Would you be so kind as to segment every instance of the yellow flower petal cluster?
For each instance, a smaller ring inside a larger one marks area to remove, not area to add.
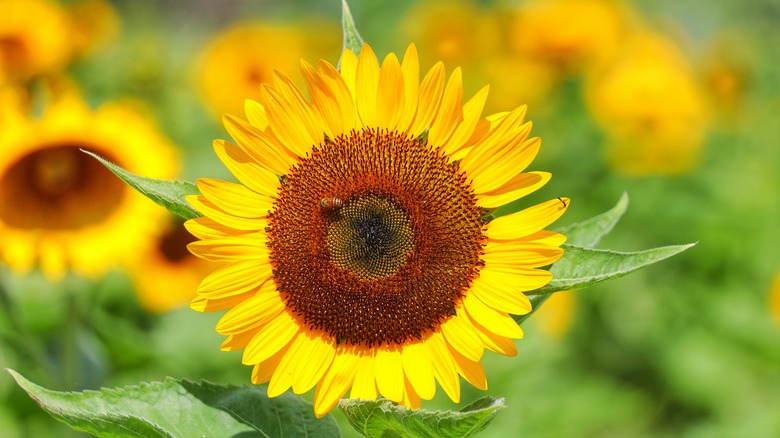
[[[110,103],[93,112],[80,99],[70,96],[50,105],[38,120],[16,111],[0,113],[0,142],[3,146],[0,165],[0,260],[19,273],[24,273],[37,266],[50,278],[57,279],[70,269],[82,275],[97,276],[110,267],[139,255],[157,232],[163,212],[153,203],[120,181],[97,161],[80,151],[84,149],[94,152],[132,172],[159,178],[173,178],[178,169],[174,148],[152,123],[131,105]]]
[[[253,366],[252,382],[268,384],[268,396],[276,396],[290,389],[299,394],[315,388],[314,411],[322,417],[348,392],[351,398],[375,399],[378,395],[412,408],[435,395],[436,381],[451,399],[459,402],[461,377],[479,389],[488,387],[481,360],[485,349],[509,356],[517,354],[513,340],[524,335],[510,314],[527,314],[532,307],[524,293],[549,283],[552,274],[542,268],[560,258],[563,235],[543,230],[565,212],[570,200],[560,197],[486,223],[483,213],[533,192],[548,182],[550,173],[524,171],[537,154],[541,140],[529,136],[531,123],[525,121],[526,107],[482,117],[488,86],[466,100],[459,67],[446,78],[443,63],[437,63],[422,76],[415,45],[409,47],[402,61],[390,52],[381,63],[367,44],[358,55],[346,49],[338,70],[328,62],[300,63],[308,94],[300,90],[280,71],[261,87],[259,101],[246,101],[246,120],[226,115],[225,126],[237,144],[215,140],[215,152],[241,183],[204,179],[197,181],[201,194],[187,200],[205,216],[186,222],[187,229],[201,240],[188,245],[193,254],[224,265],[204,279],[191,306],[198,311],[228,310],[216,327],[227,338],[221,348],[226,351],[243,350],[243,364]]]
[[[0,62],[0,84],[28,79],[34,76],[55,71],[62,67],[72,57],[73,47],[70,35],[72,28],[66,11],[56,3],[45,0],[0,0]]]
[[[701,148],[705,139],[709,118],[704,95],[691,69],[676,46],[665,38],[652,34],[640,34],[628,40],[620,55],[592,73],[587,80],[586,89],[587,104],[594,117],[604,128],[608,136],[607,155],[610,166],[624,173],[637,175],[648,174],[672,174],[688,171],[698,163]]]

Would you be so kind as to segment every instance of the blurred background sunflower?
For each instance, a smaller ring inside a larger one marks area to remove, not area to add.
[[[484,360],[490,395],[506,398],[512,412],[502,412],[482,436],[780,436],[780,259],[778,253],[780,134],[775,122],[780,86],[780,7],[775,1],[575,0],[356,1],[351,7],[362,35],[378,53],[401,52],[414,41],[424,70],[442,59],[449,71],[462,66],[466,96],[491,83],[486,113],[528,104],[534,132],[545,143],[531,170],[550,170],[555,176],[547,189],[570,196],[574,202],[560,226],[590,217],[611,207],[625,189],[632,197],[628,214],[601,246],[627,251],[677,242],[700,241],[697,247],[669,261],[620,280],[585,291],[558,293],[526,324],[516,360]],[[274,68],[295,73],[299,60],[336,62],[341,51],[340,3],[304,0],[294,2],[113,0],[0,0],[0,366],[22,370],[29,379],[55,389],[97,388],[174,376],[243,384],[247,378],[238,353],[219,353],[221,337],[212,330],[220,315],[196,314],[185,307],[205,271],[183,248],[192,238],[165,211],[129,190],[77,149],[89,149],[135,172],[162,178],[232,177],[212,156],[211,139],[228,137],[220,122],[222,112],[243,113],[243,99],[254,98]],[[7,378],[0,379],[0,430],[10,437],[63,435],[63,430]],[[544,195],[532,195],[498,210],[504,215],[541,202]],[[441,390],[425,408],[455,408]],[[469,401],[486,394],[464,385],[461,400]],[[344,436],[357,436],[347,425]],[[290,77],[300,87],[301,75]]]

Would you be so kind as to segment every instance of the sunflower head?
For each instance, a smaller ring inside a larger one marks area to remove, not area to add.
[[[39,120],[19,113],[6,112],[0,120],[0,143],[5,147],[0,162],[0,232],[3,236],[0,246],[0,259],[20,273],[38,266],[51,278],[59,278],[68,268],[85,275],[98,275],[109,267],[137,256],[156,231],[161,216],[153,204],[126,186],[101,164],[81,150],[91,151],[134,172],[169,178],[174,176],[177,167],[173,147],[146,118],[130,107],[118,104],[105,106],[93,112],[77,99],[69,97],[50,106]]]
[[[201,194],[187,200],[205,216],[187,222],[187,227],[199,240],[188,245],[194,255],[223,264],[202,281],[191,307],[203,311],[230,309],[217,325],[217,331],[227,336],[223,350],[244,350],[243,362],[254,367],[252,382],[267,383],[270,397],[291,389],[298,394],[315,387],[315,413],[325,415],[351,387],[352,398],[373,399],[380,395],[413,408],[434,395],[437,382],[454,401],[459,400],[460,376],[479,388],[487,386],[480,360],[485,348],[508,356],[516,353],[513,341],[523,333],[509,314],[525,314],[532,307],[523,292],[543,286],[552,276],[543,268],[561,257],[562,235],[542,230],[565,211],[569,199],[559,198],[489,222],[487,212],[540,188],[551,178],[547,172],[524,172],[539,150],[540,139],[531,137],[524,107],[482,118],[488,87],[464,102],[461,69],[455,69],[447,80],[442,63],[435,64],[420,80],[419,58],[412,44],[401,61],[391,52],[380,64],[368,45],[358,54],[345,50],[339,70],[322,60],[316,66],[300,63],[309,98],[279,71],[260,90],[260,102],[246,101],[247,121],[227,115],[224,123],[238,145],[216,140],[215,151],[240,183],[203,179],[197,181]]]

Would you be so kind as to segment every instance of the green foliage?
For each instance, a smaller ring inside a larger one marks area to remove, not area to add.
[[[144,177],[133,174],[93,153],[88,151],[82,151],[87,154],[90,155],[99,161],[124,182],[132,187],[156,203],[166,208],[173,214],[181,217],[186,220],[195,218],[200,216],[200,213],[189,205],[185,200],[185,196],[198,193],[197,187],[192,182],[178,181],[169,181]]]
[[[354,54],[359,54],[364,43],[363,39],[358,32],[350,10],[346,0],[342,0],[342,17],[343,39],[343,50],[350,49]]]
[[[505,407],[503,399],[484,397],[472,403],[459,411],[444,411],[410,410],[396,405],[386,400],[371,401],[355,400],[343,400],[339,406],[352,426],[360,433],[366,437],[372,438],[411,437],[469,437],[484,429],[493,419],[499,410]]]
[[[169,378],[162,382],[145,383],[135,386],[97,391],[69,392],[52,391],[34,384],[14,371],[8,370],[20,386],[48,413],[77,430],[88,432],[100,437],[183,437],[206,436],[279,437],[340,437],[340,432],[331,416],[319,420],[314,416],[311,404],[291,394],[268,399],[264,386],[234,387],[221,386],[206,382],[194,382]]]

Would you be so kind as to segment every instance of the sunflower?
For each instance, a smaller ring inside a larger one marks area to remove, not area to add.
[[[58,279],[69,268],[80,274],[96,277],[111,266],[141,253],[159,227],[162,214],[154,204],[123,183],[97,161],[79,150],[90,150],[133,172],[160,178],[173,178],[177,167],[173,147],[146,118],[142,116],[131,106],[119,104],[105,105],[93,113],[76,97],[68,97],[50,106],[39,120],[31,119],[20,113],[6,112],[0,116],[0,143],[4,147],[0,159],[0,253],[0,260],[18,272],[23,273],[38,265],[49,278]]]
[[[139,257],[132,265],[129,271],[136,287],[136,292],[141,305],[146,309],[155,313],[161,313],[183,306],[193,298],[195,289],[202,278],[214,268],[211,263],[195,257],[187,250],[187,244],[196,239],[182,227],[181,221],[171,217],[162,233],[157,236],[149,250],[143,257]]]
[[[446,82],[443,64],[435,64],[420,82],[418,55],[412,44],[401,61],[391,52],[380,65],[371,48],[366,44],[358,56],[346,49],[339,70],[323,60],[315,67],[300,63],[310,100],[280,71],[261,90],[261,102],[246,101],[247,121],[228,115],[223,121],[238,146],[217,139],[215,152],[241,183],[199,179],[200,194],[187,200],[205,216],[187,222],[187,229],[200,239],[188,246],[196,256],[225,264],[203,280],[191,305],[197,311],[229,310],[218,323],[217,332],[228,336],[221,348],[226,351],[243,349],[243,363],[254,366],[251,379],[258,384],[267,382],[271,398],[290,389],[299,394],[315,388],[314,411],[323,417],[351,389],[350,398],[374,399],[379,395],[414,409],[435,395],[435,380],[456,403],[460,396],[460,376],[482,390],[488,384],[480,361],[485,349],[507,355],[517,354],[513,341],[524,334],[509,314],[524,314],[532,308],[523,292],[541,287],[552,277],[544,268],[560,258],[563,235],[542,230],[565,212],[569,199],[557,198],[486,223],[486,212],[541,188],[550,178],[549,172],[522,172],[537,154],[541,140],[529,137],[531,122],[524,122],[526,107],[481,118],[488,91],[486,86],[464,104],[461,70],[456,68]]]
[[[66,13],[58,4],[43,0],[0,0],[0,35],[0,83],[25,80],[36,75],[55,71],[63,66],[73,54],[71,23]]]

